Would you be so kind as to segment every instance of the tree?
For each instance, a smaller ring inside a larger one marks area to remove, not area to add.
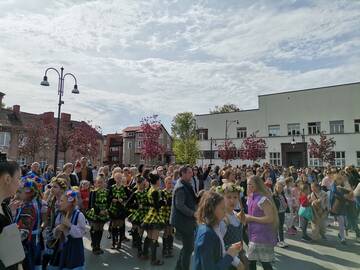
[[[179,113],[173,118],[172,125],[173,146],[173,150],[176,158],[176,162],[180,164],[195,164],[197,159],[199,155],[199,151],[197,143],[196,123],[194,115],[190,112],[182,112],[184,113]]]
[[[256,133],[254,133],[244,139],[240,148],[240,158],[243,160],[250,160],[254,162],[260,159],[264,159],[265,157],[266,142],[264,139],[256,137]]]
[[[157,119],[157,115],[152,115],[154,116],[145,117],[140,121],[141,125],[141,130],[143,134],[143,139],[141,147],[141,155],[147,162],[156,158],[160,155],[163,155],[165,152],[165,146],[158,141],[162,132],[162,127],[161,122]]]
[[[36,154],[40,154],[46,152],[52,151],[54,147],[54,141],[55,137],[54,126],[49,124],[50,125],[46,125],[41,121],[37,122],[30,122],[25,124],[23,129],[18,130],[18,135],[19,145],[18,147],[20,156],[28,157],[35,162]]]
[[[225,143],[218,146],[218,153],[221,159],[227,164],[227,162],[236,158],[237,156],[237,149],[236,147],[231,140],[226,140],[223,142]]]
[[[233,112],[239,112],[240,110],[240,108],[236,106],[238,105],[228,103],[221,106],[214,106],[216,107],[212,110],[210,110],[210,114],[222,113]]]
[[[77,159],[82,156],[87,156],[93,161],[97,159],[100,153],[99,144],[98,140],[101,139],[101,131],[100,127],[96,126],[92,126],[92,124],[89,120],[88,122],[83,121],[75,124],[73,132],[69,140],[70,148],[74,151],[74,155]]]
[[[334,161],[334,154],[333,149],[336,144],[336,143],[333,137],[329,138],[328,139],[323,130],[320,134],[320,139],[318,144],[314,138],[310,138],[310,143],[308,147],[310,156],[317,158],[322,162],[331,163]]]

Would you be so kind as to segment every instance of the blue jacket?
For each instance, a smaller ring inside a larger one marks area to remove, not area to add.
[[[197,228],[196,235],[192,270],[219,270],[230,269],[233,259],[228,253],[223,258],[222,246],[219,238],[215,231],[210,226],[204,225],[199,225]]]

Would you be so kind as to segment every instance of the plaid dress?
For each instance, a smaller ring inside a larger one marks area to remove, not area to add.
[[[104,215],[100,215],[100,211],[104,210],[108,210],[108,191],[105,189],[98,189],[93,191],[92,191],[90,195],[90,208],[86,213],[86,218],[91,221],[96,222],[106,222],[110,219],[107,213]]]
[[[147,194],[147,190],[141,191],[136,190],[132,195],[128,203],[128,208],[130,213],[128,217],[131,223],[135,224],[136,225],[141,225],[143,222],[145,217],[149,210],[148,199]]]
[[[160,209],[163,204],[163,202],[161,198],[161,192],[151,187],[148,192],[147,195],[150,207],[149,211],[148,212],[145,217],[143,224],[146,229],[161,229],[165,224],[165,222],[163,218],[160,214]]]
[[[109,211],[109,215],[111,219],[125,219],[127,214],[126,208],[125,207],[125,203],[127,200],[127,192],[125,187],[121,186],[119,187],[115,185],[111,186],[109,193],[109,205],[110,203]],[[112,202],[113,198],[119,200],[116,202]]]
[[[162,190],[161,193],[162,199],[164,200],[164,204],[160,209],[160,214],[166,225],[169,225],[170,221],[171,210],[172,200],[172,191]]]

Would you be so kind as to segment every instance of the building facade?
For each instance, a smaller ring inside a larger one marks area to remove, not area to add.
[[[104,136],[104,154],[103,163],[110,166],[115,165],[122,165],[123,163],[123,135],[121,134],[116,133],[114,134],[108,134]]]
[[[142,130],[140,126],[136,126],[132,127],[128,127],[123,130],[123,164],[128,165],[138,165],[146,162],[141,155],[141,151],[143,140],[144,135]],[[172,138],[163,125],[161,125],[162,131],[159,138],[159,142],[163,145],[165,149],[165,153],[157,158],[149,162],[151,163],[158,164],[165,164],[169,163],[173,160],[172,149]]]
[[[258,96],[258,109],[248,110],[237,112],[196,115],[196,120],[198,132],[198,142],[202,155],[197,161],[198,165],[211,163],[223,166],[224,162],[218,157],[218,146],[224,143],[225,138],[230,139],[239,149],[245,137],[256,132],[256,136],[264,138],[267,145],[265,159],[258,161],[261,163],[265,161],[278,165],[302,167],[307,166],[314,167],[323,166],[319,160],[310,156],[308,151],[309,139],[313,138],[319,141],[319,134],[323,131],[328,137],[333,137],[336,142],[334,149],[335,160],[334,165],[341,167],[352,164],[360,167],[360,83],[347,84],[272,94]],[[238,159],[229,162],[234,165],[248,164],[251,162]]]
[[[18,147],[22,144],[22,140],[26,139],[29,127],[29,124],[33,126],[56,126],[57,118],[54,117],[54,112],[45,112],[41,114],[34,114],[20,111],[20,105],[15,105],[11,108],[4,108],[2,101],[5,94],[0,92],[0,104],[2,104],[0,111],[0,152],[6,155],[8,159],[15,160],[21,165],[29,164],[35,161],[39,162],[42,168],[49,164],[53,165],[54,161],[54,147],[53,143],[49,143],[49,147],[39,147],[38,150],[31,154],[25,154],[20,152]],[[88,123],[71,120],[71,115],[66,113],[62,113],[61,116],[60,128],[62,132],[59,141],[58,167],[61,168],[67,162],[74,162],[74,158],[75,154],[70,147],[66,147],[65,137],[72,133],[77,126],[81,124],[86,124]],[[93,165],[101,165],[103,162],[102,156],[103,148],[103,141],[102,136],[98,131],[96,140],[98,144],[97,146],[99,155],[91,161]],[[54,136],[56,130],[52,130]]]

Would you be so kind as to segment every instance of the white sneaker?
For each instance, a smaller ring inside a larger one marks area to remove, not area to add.
[[[289,246],[285,241],[281,242],[283,243],[283,246],[284,248]]]
[[[285,247],[284,242],[281,242],[281,241],[277,243],[277,246],[280,248],[284,248]]]

